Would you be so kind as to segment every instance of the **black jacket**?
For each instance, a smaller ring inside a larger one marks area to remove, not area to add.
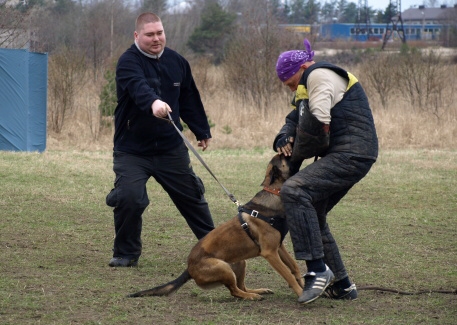
[[[330,143],[326,154],[338,152],[343,152],[359,158],[376,160],[378,153],[378,140],[375,125],[369,103],[365,93],[359,82],[355,82],[346,92],[342,100],[331,109],[330,136]],[[333,70],[341,76],[349,80],[348,72],[336,66],[326,62],[318,62],[306,69],[299,83],[306,87],[309,74],[315,69],[323,68]],[[295,132],[299,116],[296,108],[286,118],[286,123],[274,140],[274,150],[276,147],[276,143],[281,136],[285,134],[295,136]]]
[[[152,115],[152,104],[154,100],[159,99],[167,103],[172,109],[171,115],[178,128],[182,130],[180,118],[187,124],[198,140],[211,138],[210,128],[202,102],[191,72],[190,66],[186,59],[173,50],[166,48],[159,59],[154,59],[144,56],[134,44],[119,59],[116,70],[116,82],[118,103],[115,112],[114,150],[141,155],[153,155],[170,150],[181,144],[183,140],[171,124]]]

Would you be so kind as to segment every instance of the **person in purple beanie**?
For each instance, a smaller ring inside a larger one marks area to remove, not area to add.
[[[370,105],[364,90],[355,76],[340,67],[324,61],[315,62],[310,42],[305,38],[303,50],[293,50],[284,52],[279,55],[276,66],[277,77],[295,93],[292,102],[292,111],[285,117],[285,123],[275,138],[273,144],[273,149],[280,154],[290,157],[296,173],[284,183],[281,193],[296,260],[306,260],[307,272],[304,276],[305,284],[303,292],[297,301],[302,304],[310,303],[325,294],[328,298],[354,300],[358,297],[356,286],[350,280],[335,240],[332,235],[327,220],[327,215],[336,204],[347,194],[349,190],[367,174],[378,157],[378,139]],[[314,158],[313,162],[301,168],[302,162],[310,158]]]

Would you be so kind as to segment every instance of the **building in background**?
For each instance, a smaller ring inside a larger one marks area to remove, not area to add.
[[[428,8],[424,6],[420,6],[416,8],[409,8],[402,12],[403,27],[405,40],[415,41],[420,40],[430,41],[447,40],[445,35],[449,35],[452,28],[457,29],[457,4],[450,8],[444,5],[438,8]],[[319,24],[318,26],[306,24],[282,24],[280,27],[299,33],[316,36],[320,41],[334,41],[338,40],[347,41],[382,41],[387,29],[386,23],[372,23],[368,26],[358,23],[340,23],[336,22],[331,23]],[[394,30],[390,40],[396,41],[399,37]]]

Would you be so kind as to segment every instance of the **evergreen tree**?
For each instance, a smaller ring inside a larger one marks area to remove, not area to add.
[[[208,54],[213,56],[216,63],[221,62],[224,51],[224,47],[227,40],[227,37],[232,27],[236,17],[235,14],[229,13],[223,10],[223,9],[218,2],[213,0],[207,2],[202,12],[201,21],[200,26],[196,28],[190,37],[187,45],[195,52],[201,54]]]
[[[319,21],[319,16],[320,8],[321,6],[319,2],[315,0],[308,0],[305,6],[304,11],[304,18],[305,24],[311,24],[318,23]]]
[[[338,22],[345,23],[353,23],[357,22],[358,14],[358,9],[356,4],[352,2],[351,2],[344,8],[340,21]]]
[[[106,70],[104,77],[107,82],[102,89],[100,96],[100,101],[99,108],[102,116],[114,116],[114,111],[117,105],[116,85],[115,78],[115,72],[112,70]]]
[[[342,17],[343,19],[344,12],[346,8],[348,5],[348,1],[346,0],[340,0],[338,1],[337,10],[337,14],[338,22],[341,22]]]
[[[323,6],[322,4],[321,10],[322,22],[325,23],[329,23],[333,22],[334,19],[338,19],[338,10],[337,1],[335,0],[330,1],[332,2],[325,2]]]
[[[289,23],[296,24],[305,24],[305,0],[296,0],[290,5],[289,22]]]
[[[386,23],[391,22],[392,17],[395,17],[398,13],[397,7],[391,2],[387,7],[384,14],[383,21],[381,22]]]

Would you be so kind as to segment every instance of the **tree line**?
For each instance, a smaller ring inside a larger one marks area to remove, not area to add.
[[[132,44],[136,17],[143,11],[153,11],[162,18],[167,37],[167,46],[176,50],[193,61],[202,73],[198,77],[200,83],[204,84],[209,70],[204,66],[223,65],[225,86],[243,102],[253,102],[263,109],[270,109],[272,94],[282,94],[284,90],[278,81],[273,68],[280,51],[302,47],[303,36],[278,28],[278,24],[313,24],[317,22],[356,22],[364,11],[373,22],[387,22],[392,14],[391,4],[385,11],[359,10],[355,3],[344,0],[319,2],[315,0],[197,0],[184,11],[171,11],[170,3],[165,0],[141,0],[137,2],[121,0],[24,0],[13,6],[7,6],[5,1],[0,4],[0,47],[7,47],[19,31],[29,30],[28,48],[32,51],[49,53],[48,104],[48,124],[53,131],[60,132],[67,116],[76,110],[75,101],[90,79],[97,88],[100,105],[92,116],[94,121],[100,120],[97,116],[112,116],[116,105],[114,69],[118,56]],[[314,35],[308,35],[313,43]],[[95,108],[88,106],[91,112]]]
[[[288,0],[284,2],[277,0],[194,0],[192,6],[184,12],[171,11],[170,2],[165,0],[141,0],[137,2],[122,0],[22,0],[12,7],[7,0],[0,3],[0,47],[6,47],[20,30],[30,30],[29,50],[52,53],[63,46],[77,49],[82,52],[95,68],[121,51],[132,38],[135,17],[141,12],[153,11],[163,18],[169,38],[170,45],[180,51],[192,50],[196,53],[204,53],[208,49],[224,31],[230,29],[235,20],[242,23],[246,12],[265,11],[280,24],[310,24],[337,21],[343,23],[354,23],[358,21],[387,22],[395,8],[388,7],[384,11],[367,8],[358,8],[356,4],[347,0]],[[219,59],[222,53],[215,53]]]

